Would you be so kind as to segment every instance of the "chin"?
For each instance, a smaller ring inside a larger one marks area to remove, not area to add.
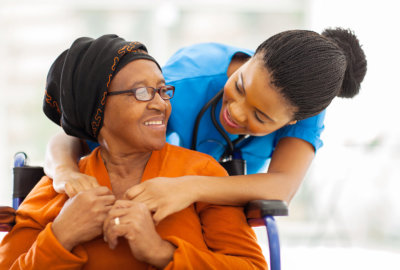
[[[225,125],[224,121],[221,116],[220,119],[220,121],[221,125],[226,132],[230,134],[237,135],[243,134],[240,131],[240,130],[233,128],[229,126]]]
[[[164,146],[166,144],[166,140],[165,136],[162,140],[158,140],[154,142],[150,145],[152,145],[152,150],[154,151],[161,150]]]
[[[158,151],[162,149],[164,147],[165,143],[165,142],[161,145],[159,145],[153,148],[153,151]]]

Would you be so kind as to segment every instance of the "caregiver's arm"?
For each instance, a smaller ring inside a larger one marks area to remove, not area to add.
[[[97,180],[93,177],[80,173],[77,162],[83,155],[87,154],[88,150],[84,142],[75,137],[69,136],[62,132],[60,132],[52,137],[47,146],[44,167],[45,174],[53,179],[53,185],[55,190],[60,193],[65,193],[70,197],[72,197],[80,191],[86,190],[98,186]]]
[[[211,183],[199,182],[198,196],[200,201],[205,201],[220,204],[244,204],[251,200],[260,199],[272,199],[283,200],[289,203],[297,191],[315,155],[315,150],[311,144],[301,139],[291,137],[287,137],[280,140],[276,147],[271,159],[270,165],[267,173],[261,173],[249,175],[225,177]]]
[[[222,205],[243,205],[252,200],[261,199],[272,200],[270,199],[283,200],[289,203],[298,189],[312,161],[315,154],[313,146],[307,142],[298,138],[288,137],[281,139],[276,147],[267,173],[261,173],[250,175],[233,176],[225,177],[201,176],[187,176],[176,178],[156,178],[145,182],[131,188],[126,194],[126,198],[145,203],[150,210],[154,212],[153,219],[158,222],[172,213],[179,211],[194,202],[198,201]]]

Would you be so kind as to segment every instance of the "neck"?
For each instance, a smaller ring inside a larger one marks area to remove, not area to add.
[[[111,151],[105,147],[101,147],[101,155],[109,175],[110,180],[114,195],[118,198],[122,198],[126,190],[140,182],[142,178],[144,170],[151,156],[151,152],[133,153],[127,153],[115,152]]]

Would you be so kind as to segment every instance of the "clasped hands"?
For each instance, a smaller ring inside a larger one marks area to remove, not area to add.
[[[172,258],[175,248],[171,243],[162,239],[156,231],[152,216],[150,211],[145,204],[126,199],[122,200],[117,200],[110,190],[106,187],[102,186],[97,186],[86,190],[80,191],[66,202],[59,214],[54,221],[52,225],[52,229],[54,234],[59,241],[66,249],[70,251],[76,246],[82,243],[87,242],[103,234],[105,240],[111,249],[115,249],[118,243],[118,237],[123,237],[127,239],[132,253],[135,258],[153,265],[157,267],[165,267]],[[118,218],[118,225],[114,220]]]
[[[191,204],[200,200],[198,192],[198,184],[199,176],[183,176],[174,178],[158,177],[148,180],[132,187],[126,191],[125,196],[126,199],[136,202],[144,203],[151,212],[154,223],[157,224],[166,217],[187,207]],[[55,190],[59,193],[65,193],[71,198],[80,192],[94,188],[99,187],[97,180],[91,176],[68,170],[61,170],[56,176],[54,183]]]

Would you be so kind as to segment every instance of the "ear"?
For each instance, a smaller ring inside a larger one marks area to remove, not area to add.
[[[292,121],[287,124],[289,125],[293,125],[297,123],[297,120],[292,120]]]

